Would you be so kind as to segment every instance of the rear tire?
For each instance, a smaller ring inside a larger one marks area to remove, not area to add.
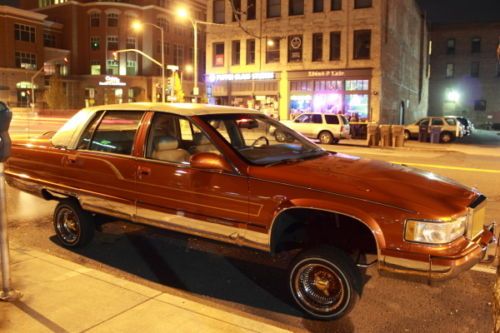
[[[53,217],[53,222],[56,235],[58,239],[64,247],[73,248],[83,246],[89,243],[93,237],[95,228],[94,217],[88,212],[82,209],[76,200],[67,199],[62,201],[56,206]]]
[[[453,135],[451,133],[447,132],[442,132],[440,136],[440,139],[442,143],[448,143],[452,141],[453,141]]]
[[[333,142],[334,136],[328,131],[323,131],[319,133],[318,137],[319,141],[323,144],[330,144]]]
[[[348,314],[352,310],[360,295],[362,282],[361,274],[351,259],[341,251],[333,247],[325,246],[305,251],[298,256],[293,262],[289,273],[289,285],[292,296],[298,305],[304,310],[306,314],[315,319],[324,320],[330,320],[337,319]]]

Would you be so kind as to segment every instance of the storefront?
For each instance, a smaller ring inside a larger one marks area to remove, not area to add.
[[[207,84],[207,94],[211,103],[219,105],[229,105],[233,106],[257,109],[274,118],[278,118],[279,112],[279,74],[272,72],[256,72],[254,73],[240,73],[218,74],[208,74],[206,78]]]
[[[292,71],[288,72],[289,84],[289,107],[290,119],[304,112],[344,114],[360,121],[370,120],[370,105],[371,69],[348,69],[344,70],[326,70]]]

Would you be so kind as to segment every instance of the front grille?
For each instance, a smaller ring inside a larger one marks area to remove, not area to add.
[[[468,221],[466,234],[467,238],[472,239],[476,237],[482,230],[485,222],[486,202],[486,197],[482,195],[477,198],[477,199],[473,201],[469,207],[468,217]]]

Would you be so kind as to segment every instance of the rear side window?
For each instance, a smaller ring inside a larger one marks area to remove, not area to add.
[[[431,125],[436,126],[440,126],[444,125],[444,123],[442,119],[438,118],[433,118],[432,121]]]
[[[107,111],[97,127],[91,141],[90,150],[107,152],[125,155],[130,155],[132,152],[133,145],[137,130],[144,113],[139,111]]]
[[[450,125],[456,125],[456,119],[454,118],[445,118],[446,122]]]
[[[319,114],[316,114],[312,115],[312,123],[319,124],[323,123],[322,122],[322,116]]]
[[[339,121],[337,115],[325,115],[326,123],[329,124],[339,124]]]

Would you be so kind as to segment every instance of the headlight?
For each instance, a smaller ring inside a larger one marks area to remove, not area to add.
[[[445,244],[454,241],[465,233],[467,222],[467,216],[462,216],[450,221],[432,221],[410,220],[406,220],[405,236],[405,240],[415,242],[429,244]]]

